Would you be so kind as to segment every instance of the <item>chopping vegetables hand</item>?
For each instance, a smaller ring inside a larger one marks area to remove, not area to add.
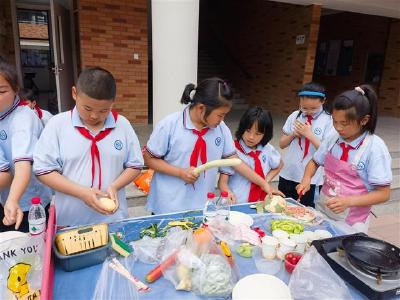
[[[325,204],[330,210],[337,214],[342,212],[346,209],[351,206],[350,201],[351,200],[347,197],[341,197],[337,196],[339,197],[334,197],[327,200]]]
[[[193,171],[196,169],[193,167],[192,167],[185,169],[181,169],[179,173],[179,177],[184,181],[189,184],[193,184],[199,178],[199,174]]]
[[[300,184],[299,183],[296,187],[296,190],[299,196],[300,198],[301,196],[299,195],[305,195],[310,189],[310,181],[306,180],[303,177],[303,179]]]

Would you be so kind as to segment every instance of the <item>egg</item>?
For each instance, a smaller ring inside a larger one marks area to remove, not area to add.
[[[103,197],[99,199],[100,205],[102,208],[110,212],[115,210],[116,206],[116,204],[112,199]]]

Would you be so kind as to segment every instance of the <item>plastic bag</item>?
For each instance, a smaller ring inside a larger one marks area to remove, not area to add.
[[[175,264],[163,272],[165,278],[172,282],[177,290],[182,290],[191,291],[200,296],[213,297],[228,297],[231,293],[234,285],[237,279],[234,268],[230,263],[225,255],[221,250],[221,246],[216,243],[211,233],[208,229],[200,228],[194,232],[194,234],[187,237],[186,243],[180,247],[176,253],[176,260]]]
[[[0,234],[0,299],[4,299],[37,298],[40,294],[42,275],[44,248],[45,250],[44,235],[31,236],[20,233],[5,232]],[[10,235],[21,237],[10,238]],[[6,234],[8,238],[3,238]]]
[[[352,299],[349,291],[343,280],[333,271],[329,265],[319,253],[313,245],[301,259],[294,270],[290,279],[289,286],[293,298],[297,300],[305,299],[310,300],[314,299],[317,300],[330,299],[328,300],[337,299]]]
[[[152,264],[160,263],[164,259],[170,255],[173,251],[177,249],[186,241],[189,231],[184,230],[179,227],[174,227],[169,229],[167,235],[161,238],[152,238],[145,236],[140,240],[129,243],[133,247],[136,257],[142,262]]]
[[[151,238],[145,235],[141,240],[135,241],[130,243],[138,260],[144,263],[154,264],[160,262],[162,254],[160,252],[163,238]]]
[[[92,298],[94,300],[133,300],[138,299],[138,293],[136,288],[133,283],[116,271],[109,267],[111,260],[107,259],[103,264],[99,278],[98,278],[94,294]],[[131,273],[135,260],[135,256],[131,255],[126,258],[119,260],[122,265]]]
[[[229,244],[234,244],[235,239],[237,230],[235,226],[228,222],[223,218],[221,218],[217,217],[210,220],[208,224],[208,228],[217,239],[220,240],[227,242]]]
[[[143,171],[134,181],[135,185],[143,192],[146,194],[148,194],[150,189],[151,182],[154,172],[153,170],[145,170],[147,171]]]

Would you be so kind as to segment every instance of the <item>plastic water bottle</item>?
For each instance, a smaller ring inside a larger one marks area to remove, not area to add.
[[[217,209],[215,201],[215,194],[211,192],[210,191],[207,195],[207,200],[205,206],[203,210],[203,217],[204,223],[207,223],[208,222],[217,215]]]
[[[29,231],[31,235],[38,235],[44,232],[46,228],[46,217],[45,210],[41,204],[41,199],[39,198],[32,198],[32,205],[30,209],[29,210],[28,219],[29,227]]]
[[[217,203],[217,215],[223,217],[225,220],[229,220],[230,210],[230,204],[228,196],[228,192],[224,191],[222,191],[219,200]]]

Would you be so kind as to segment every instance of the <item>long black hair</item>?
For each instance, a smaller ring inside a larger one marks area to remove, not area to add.
[[[332,107],[333,110],[346,110],[346,119],[356,121],[360,123],[363,118],[368,115],[370,116],[368,121],[362,128],[363,132],[367,131],[373,134],[376,128],[378,111],[377,106],[377,97],[376,93],[370,85],[364,84],[354,89],[346,91],[336,97],[333,102]]]
[[[215,109],[224,106],[231,106],[231,100],[233,96],[233,92],[232,89],[227,82],[220,78],[215,77],[206,79],[200,82],[197,87],[193,84],[187,84],[185,88],[180,102],[183,104],[190,104],[190,107],[194,106],[197,104],[202,104],[206,106],[205,118]]]
[[[240,120],[238,129],[235,134],[237,140],[241,140],[245,131],[252,128],[253,124],[257,124],[257,128],[258,132],[265,134],[260,142],[263,147],[272,139],[273,135],[273,122],[272,117],[270,111],[264,110],[260,107],[251,107],[244,113]]]

